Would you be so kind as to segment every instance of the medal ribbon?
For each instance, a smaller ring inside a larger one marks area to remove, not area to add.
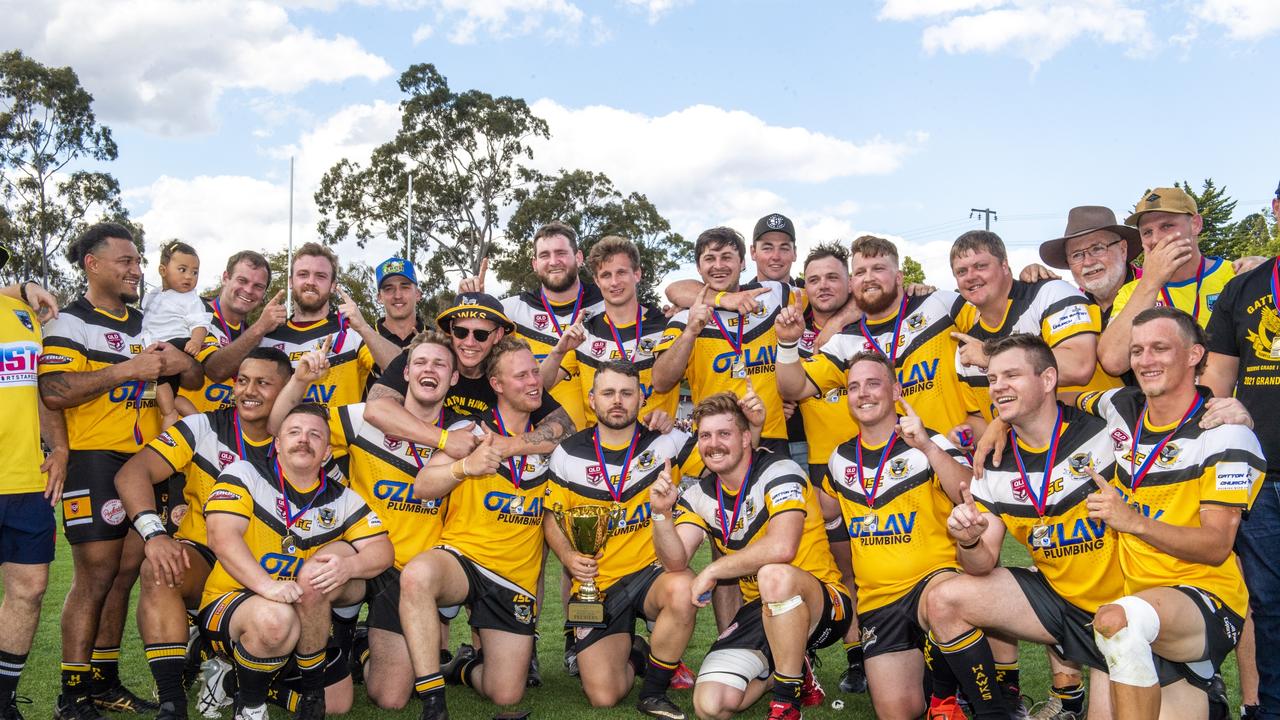
[[[552,309],[544,290],[540,290],[540,300],[549,317],[558,337],[563,334],[562,327],[555,312]],[[573,308],[572,316],[569,323],[571,325],[577,322],[580,313],[584,295],[583,283],[579,282],[578,293]]]
[[[870,345],[890,360],[890,364],[896,366],[896,356],[898,349],[901,329],[906,313],[908,299],[904,291],[894,327],[890,351],[886,352],[877,342],[869,330],[865,316],[859,319],[861,332]]]
[[[327,483],[327,479],[323,470],[318,473],[319,486],[305,506],[295,514],[291,515],[289,510],[290,504],[286,491],[286,481],[278,457],[278,453],[273,445],[273,471],[278,482],[283,500],[283,506],[287,532],[311,508],[315,501],[325,490]]]
[[[340,310],[337,314],[337,320],[339,328],[331,347],[331,353],[336,354],[340,352],[342,348],[349,329],[349,321]]]
[[[411,457],[419,470],[423,468],[424,464],[421,458],[416,445],[413,441],[407,441],[408,443]],[[444,412],[443,414],[443,408],[435,424],[437,428],[443,428]]]
[[[520,463],[515,463],[514,456],[506,460],[514,487],[519,490],[522,483],[522,479],[523,455]],[[492,414],[499,431],[505,436],[509,435],[497,407],[492,408]],[[527,424],[526,431],[533,428],[531,422]]]
[[[1154,461],[1172,438],[1189,419],[1193,415],[1200,409],[1204,402],[1204,398],[1197,391],[1197,395],[1175,428],[1164,437],[1151,451],[1136,470],[1134,468],[1142,431],[1149,411],[1148,405],[1144,403],[1143,409],[1138,418],[1133,431],[1133,443],[1131,452],[1130,465],[1131,476],[1130,489],[1136,491],[1145,477]]]
[[[711,317],[724,339],[729,343],[738,357],[741,358],[743,350],[743,335],[744,317],[742,313],[738,313],[737,339],[736,343],[720,319],[717,311],[712,308]]]
[[[611,481],[609,470],[604,453],[598,424],[594,430],[594,449],[604,475],[605,484],[613,500],[620,503],[625,484],[628,478],[629,468],[638,445],[639,434],[639,425],[637,424],[634,429],[633,435],[629,445],[625,459],[620,471],[619,482],[615,489]]]
[[[612,336],[622,358],[629,361],[634,361],[635,354],[638,354],[642,332],[642,307],[637,303],[636,321],[635,323],[636,333],[635,348],[631,354],[628,354],[618,331],[609,317],[605,313],[605,321],[610,330]]]
[[[859,486],[867,500],[868,507],[873,509],[880,485],[884,469],[891,454],[892,449],[896,443],[897,435],[893,435],[886,446],[878,463],[870,492],[866,488],[863,477],[863,453],[860,432],[855,441],[855,460],[857,468]]]
[[[726,525],[726,511],[722,484],[717,476],[716,481],[716,487],[719,512],[719,518],[724,544],[728,546],[730,535],[737,522],[743,498],[748,494],[748,490],[754,458],[754,453],[749,459],[742,483],[734,501],[733,512]]]
[[[133,387],[133,394],[135,401],[135,417],[133,425],[133,436],[136,444],[140,446],[144,444],[144,439],[141,430],[140,423],[141,407],[143,400],[142,395],[147,381],[138,380],[130,383]]]
[[[1063,422],[1062,405],[1057,407],[1057,415],[1046,456],[1046,462],[1042,475],[1041,487],[1038,494],[1033,491],[1033,487],[1018,445],[1016,430],[1010,428],[1011,441],[1010,445],[1013,450],[1015,462],[1027,489],[1027,493],[1039,517],[1043,518],[1047,505],[1048,489],[1051,482],[1052,473],[1056,463],[1056,455],[1059,448]]]
[[[1202,255],[1199,265],[1196,277],[1195,292],[1195,302],[1192,314],[1194,320],[1198,321],[1198,317],[1201,301],[1201,290],[1206,264],[1205,258]],[[1163,300],[1166,306],[1173,308],[1176,307],[1173,302],[1169,289],[1167,284],[1161,290]]]
[[[242,427],[237,408],[237,410],[233,410],[233,424],[235,432],[236,449],[239,457],[243,460],[247,459],[246,451]]]
[[[228,343],[236,339],[233,335],[230,327],[222,315],[219,298],[215,298],[211,301],[212,313],[217,321]]]

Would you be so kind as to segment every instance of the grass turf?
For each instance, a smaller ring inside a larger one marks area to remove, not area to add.
[[[576,680],[563,671],[562,609],[556,601],[547,602],[539,622],[543,636],[537,647],[544,686],[529,690],[520,708],[532,711],[532,717],[576,719],[640,718],[632,707],[636,697],[634,691],[617,709],[591,709]],[[60,681],[60,651],[59,614],[71,580],[70,549],[60,537],[57,558],[53,564],[39,628],[18,693],[33,700],[33,705],[21,707],[28,718],[50,717]],[[805,711],[806,718],[849,720],[874,717],[868,695],[845,695],[836,688],[846,662],[839,643],[820,652],[819,678],[828,694],[826,705]],[[126,627],[120,673],[126,684],[141,695],[150,697],[153,686],[132,616]],[[1024,644],[1021,661],[1022,690],[1034,700],[1044,699],[1050,686],[1045,652],[1037,646]],[[451,716],[460,720],[486,718],[495,714],[495,708],[464,687],[447,690]],[[715,638],[714,620],[709,608],[699,614],[698,625],[684,660],[696,671],[699,662]],[[358,720],[381,718],[417,718],[420,706],[415,699],[402,711],[386,711],[373,706],[364,694],[363,687],[357,686],[355,708],[346,716]],[[1004,549],[1004,562],[1010,566],[1030,563],[1025,549],[1008,540]],[[548,560],[546,598],[558,598],[559,565],[553,555]],[[1234,704],[1239,700],[1235,658],[1231,656],[1222,669]],[[451,645],[470,641],[465,622],[454,622]],[[692,715],[691,691],[672,691],[672,699]],[[763,717],[766,713],[764,701],[742,715],[746,717]],[[705,544],[694,564],[700,567],[708,561]],[[839,698],[846,704],[842,710],[832,710],[830,701]],[[287,717],[284,711],[273,707],[270,712],[274,718]],[[192,719],[198,717],[192,706]]]

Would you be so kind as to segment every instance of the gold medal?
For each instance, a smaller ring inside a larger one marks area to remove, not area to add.
[[[1274,360],[1280,360],[1280,334],[1277,334],[1275,338],[1273,338],[1270,349],[1270,358]]]
[[[509,510],[510,514],[521,515],[524,513],[523,500],[522,496],[517,495],[512,501],[509,506]]]
[[[1041,518],[1040,523],[1031,529],[1030,536],[1030,543],[1033,548],[1048,548],[1050,545],[1050,529],[1046,524],[1045,518]]]
[[[282,540],[281,549],[286,554],[291,554],[295,552],[298,539],[290,533],[285,535]]]
[[[731,377],[738,379],[745,379],[747,376],[747,369],[743,357],[740,355],[736,355],[731,368]]]
[[[861,522],[863,532],[869,534],[876,532],[878,525],[878,521],[877,516],[873,514],[870,514],[863,517]]]

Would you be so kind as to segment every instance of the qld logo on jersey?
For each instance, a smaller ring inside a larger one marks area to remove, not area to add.
[[[104,334],[104,338],[108,346],[113,350],[118,352],[124,350],[124,342],[122,336],[117,332],[109,332]]]
[[[37,380],[37,371],[40,359],[40,346],[30,342],[16,342],[14,343],[0,344],[0,386],[7,387],[23,385],[34,385]]]
[[[1020,502],[1026,502],[1029,498],[1027,481],[1023,477],[1019,476],[1012,479],[1010,483],[1013,494],[1016,500]],[[1050,481],[1047,490],[1047,497],[1051,497],[1056,493],[1062,492],[1064,488],[1063,480],[1060,478],[1055,478]]]

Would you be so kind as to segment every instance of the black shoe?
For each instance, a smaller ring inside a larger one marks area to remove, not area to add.
[[[188,720],[187,709],[186,703],[179,705],[173,702],[165,702],[160,704],[155,720]]]
[[[428,695],[422,702],[422,708],[420,720],[448,720],[448,713],[446,705],[445,696],[443,692],[436,692]]]
[[[1259,710],[1259,705],[1246,705],[1242,704],[1240,707],[1240,720],[1255,720]]]
[[[441,673],[447,685],[462,685],[462,671],[469,662],[477,658],[478,654],[470,644],[461,644],[451,661],[441,667]]]
[[[576,651],[572,649],[566,649],[564,655],[563,662],[566,673],[571,677],[579,677],[578,659]]]
[[[17,708],[17,704],[32,704],[31,698],[17,696],[15,694],[10,696],[7,700],[0,704],[0,720],[24,720],[24,718]]]
[[[324,720],[325,716],[325,696],[323,690],[305,694],[300,697],[294,716],[294,720]]]
[[[539,666],[538,658],[536,654],[536,646],[535,644],[534,653],[531,657],[528,672],[526,686],[530,688],[534,688],[541,687],[542,683]]]
[[[843,693],[867,693],[868,685],[864,668],[862,663],[851,663],[841,675],[838,687]]]
[[[358,685],[365,683],[364,672],[365,668],[361,658],[369,650],[368,629],[367,625],[356,625],[352,632],[351,645],[351,654],[349,660],[350,673],[354,684]]]
[[[67,698],[60,694],[56,701],[53,716],[55,720],[106,720],[105,716],[100,712],[92,700],[86,697],[80,698]]]
[[[671,720],[686,720],[686,715],[677,705],[664,695],[655,695],[639,698],[636,708],[643,715]]]
[[[139,714],[156,712],[159,708],[158,703],[143,699],[128,689],[121,683],[117,682],[115,685],[103,691],[95,693],[91,696],[93,704],[99,709],[119,713],[130,713]]]
[[[446,648],[442,648],[440,651],[440,665],[443,666],[447,664],[452,661],[453,655],[451,651]]]
[[[1221,675],[1215,673],[1207,692],[1209,705],[1209,711],[1208,716],[1209,720],[1229,720],[1231,713],[1230,705],[1227,697],[1225,684]]]

